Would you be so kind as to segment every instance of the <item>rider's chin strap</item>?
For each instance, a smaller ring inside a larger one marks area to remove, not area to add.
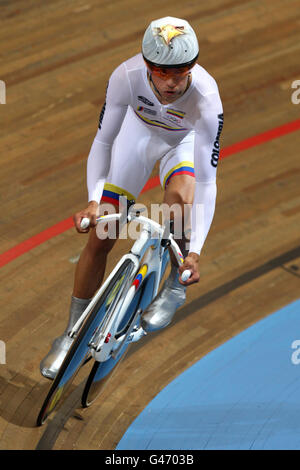
[[[161,96],[161,95],[159,91],[155,85],[152,79],[152,75],[149,71],[147,72],[149,80],[151,83],[154,89],[159,96]]]

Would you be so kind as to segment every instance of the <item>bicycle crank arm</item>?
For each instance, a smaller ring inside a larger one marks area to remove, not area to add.
[[[134,330],[135,324],[138,318],[141,314],[143,310],[139,308],[133,318],[126,332],[122,337],[122,340],[118,345],[116,349],[112,351],[111,355],[115,360],[117,359],[122,348],[126,342],[126,341],[131,342],[137,341],[142,337],[147,334],[142,328],[138,328],[135,332]]]
[[[123,345],[127,338],[127,342],[138,342],[143,336],[147,335],[147,332],[141,327],[139,327],[135,326],[130,334],[125,333],[116,340],[114,346],[112,350],[112,355],[114,358],[114,352],[119,350]]]
[[[134,327],[133,331],[132,332],[128,338],[129,342],[138,342],[143,336],[147,335],[147,332],[141,327]]]

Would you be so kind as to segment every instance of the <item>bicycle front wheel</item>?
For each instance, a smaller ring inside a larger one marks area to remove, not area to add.
[[[99,396],[102,392],[108,381],[112,376],[127,353],[130,346],[130,343],[125,342],[118,353],[116,358],[112,356],[107,360],[103,362],[95,361],[88,378],[83,392],[81,402],[83,407],[89,407]],[[127,332],[133,321],[138,309],[143,309],[146,307],[153,297],[155,277],[152,272],[146,279],[141,288],[137,291],[126,312],[120,326],[116,337],[120,337]],[[140,326],[140,316],[136,320],[136,326]]]
[[[37,419],[37,426],[42,425],[53,411],[62,401],[62,397],[64,397],[80,367],[85,363],[90,353],[90,348],[89,343],[94,334],[108,314],[115,305],[120,296],[130,283],[134,274],[135,266],[132,260],[126,259],[112,279],[95,306],[83,323],[54,380],[47,396],[43,404]]]
[[[88,407],[97,399],[104,389],[108,381],[112,376],[127,353],[131,344],[125,343],[119,352],[116,358],[110,357],[107,361],[103,362],[95,361],[88,378],[82,395],[82,407]],[[125,333],[131,324],[138,309],[145,310],[152,300],[154,295],[155,283],[155,273],[153,272],[146,276],[131,302],[119,328],[118,337]],[[166,249],[163,254],[161,276],[160,280],[161,282],[169,262],[169,251]],[[137,326],[140,326],[140,317],[137,320]]]
[[[128,350],[128,345],[124,345],[124,350],[117,359],[111,357],[105,362],[95,361],[88,378],[82,395],[81,403],[84,408],[91,406],[93,402],[97,399],[102,392],[108,381],[116,371],[123,358],[125,357]]]

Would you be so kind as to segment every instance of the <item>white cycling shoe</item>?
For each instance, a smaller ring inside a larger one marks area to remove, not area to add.
[[[143,313],[141,317],[141,327],[147,332],[152,332],[165,327],[170,324],[177,309],[185,303],[186,297],[186,287],[179,283],[179,275],[176,268],[175,274],[172,270],[169,277],[165,282],[161,290],[153,301]]]
[[[90,302],[91,299],[79,299],[72,296],[70,311],[70,316],[67,328],[62,335],[55,339],[49,352],[41,362],[40,365],[40,371],[43,376],[48,379],[53,380],[57,374],[57,373],[65,358],[73,342],[73,338],[72,338],[67,334],[73,327],[80,317]]]
[[[53,380],[57,374],[57,373],[67,354],[73,341],[73,340],[67,333],[55,339],[49,352],[44,359],[40,362],[40,370],[42,375],[48,379]]]

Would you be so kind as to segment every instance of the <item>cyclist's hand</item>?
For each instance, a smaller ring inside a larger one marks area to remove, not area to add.
[[[199,281],[200,277],[198,269],[198,265],[199,255],[195,253],[189,253],[180,267],[179,270],[180,275],[179,280],[180,283],[187,286],[197,282]],[[186,270],[190,270],[192,274],[188,280],[184,282],[181,279],[181,274]]]
[[[87,208],[83,210],[76,213],[73,217],[74,222],[76,229],[79,233],[85,233],[89,232],[90,228],[94,227],[97,225],[97,221],[96,221],[98,213],[98,209],[99,205],[96,201],[90,201]],[[87,218],[91,221],[89,227],[85,228],[86,229],[81,228],[81,222],[83,218]]]

